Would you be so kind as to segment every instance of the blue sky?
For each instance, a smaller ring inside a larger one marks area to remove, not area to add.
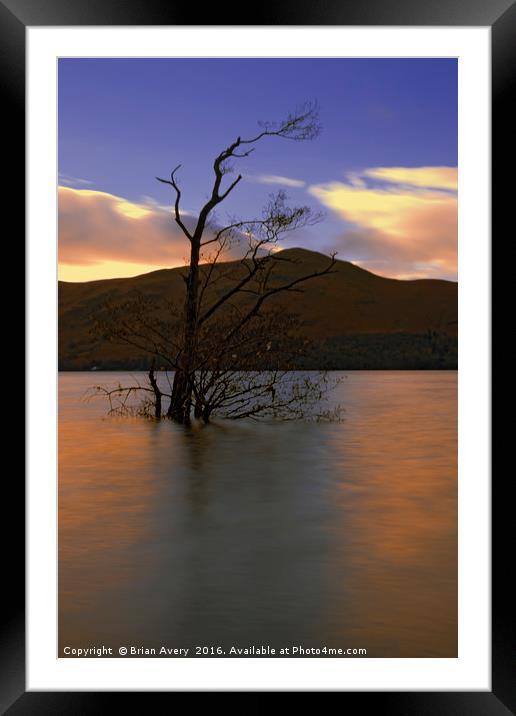
[[[325,221],[289,241],[322,251],[338,250],[340,258],[352,260],[385,275],[411,277],[417,274],[455,278],[448,245],[442,260],[428,249],[408,260],[407,246],[422,245],[422,239],[406,235],[404,246],[393,247],[391,267],[388,258],[388,243],[405,230],[396,226],[381,247],[384,226],[364,213],[365,190],[371,193],[373,213],[382,193],[400,192],[409,199],[380,210],[399,212],[402,205],[411,213],[404,227],[421,227],[423,214],[412,213],[433,206],[439,231],[450,230],[452,187],[422,179],[421,168],[457,168],[457,64],[455,59],[63,59],[59,61],[59,183],[70,191],[64,192],[60,260],[73,281],[95,276],[95,263],[128,263],[126,275],[137,272],[137,266],[162,267],[173,255],[145,254],[139,242],[137,252],[130,251],[134,228],[108,226],[105,248],[81,235],[82,259],[78,245],[68,251],[73,235],[73,214],[81,197],[93,207],[93,191],[146,206],[170,204],[169,188],[156,182],[155,176],[167,176],[175,165],[182,163],[180,178],[185,210],[195,214],[203,204],[211,187],[213,158],[237,136],[254,136],[258,120],[279,120],[307,99],[319,102],[322,133],[312,142],[294,142],[273,138],[261,141],[253,155],[236,166],[245,179],[217,214],[222,221],[226,212],[249,217],[258,215],[269,193],[281,188],[281,181],[271,185],[271,177],[285,177],[284,186],[293,204],[306,204],[325,211]],[[402,175],[402,181],[394,181],[390,175],[365,174],[380,167],[420,171]],[[122,254],[123,236],[114,241],[111,231],[127,232],[127,255]],[[440,216],[435,213],[441,206],[435,192],[445,194]],[[87,208],[82,202],[81,221]]]

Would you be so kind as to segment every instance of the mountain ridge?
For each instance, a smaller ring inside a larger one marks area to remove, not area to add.
[[[59,284],[71,285],[96,284],[108,282],[116,282],[129,280],[157,274],[163,274],[187,268],[185,264],[177,267],[156,269],[145,273],[126,277],[118,277],[98,279],[94,279],[87,281],[70,281],[58,280]],[[435,281],[456,284],[459,282],[448,279],[420,278],[416,279],[397,279],[376,274],[348,260],[339,259],[336,254],[337,263],[347,265],[367,274],[389,281],[415,282],[422,281]],[[294,255],[294,258],[311,257],[319,257],[327,261],[329,257],[326,254],[301,247],[293,247],[291,248],[283,249],[274,253],[274,257],[285,257]],[[234,263],[239,263],[240,259],[230,261],[220,262],[225,264]]]

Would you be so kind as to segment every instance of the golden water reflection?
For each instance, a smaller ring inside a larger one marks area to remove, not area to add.
[[[336,397],[346,407],[346,420],[339,425],[222,423],[193,432],[169,424],[104,418],[105,405],[79,400],[94,378],[89,372],[60,374],[59,451],[59,646],[89,643],[192,646],[196,644],[246,645],[251,644],[366,647],[370,656],[456,656],[457,641],[456,372],[357,372],[347,374]],[[117,374],[96,375],[95,380],[118,382]]]

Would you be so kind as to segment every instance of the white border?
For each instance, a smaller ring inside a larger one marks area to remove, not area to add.
[[[28,131],[27,212],[28,246],[28,454],[27,501],[28,587],[27,690],[259,690],[331,690],[490,690],[490,394],[489,389],[490,297],[490,28],[282,27],[103,27],[27,28]],[[56,650],[56,320],[56,149],[56,57],[61,56],[223,56],[264,56],[264,48],[269,56],[459,57],[459,483],[459,658],[455,659],[258,659],[125,659],[56,659]]]

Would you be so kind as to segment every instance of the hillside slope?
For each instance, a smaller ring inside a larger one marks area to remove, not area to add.
[[[457,283],[441,280],[424,280],[404,281],[380,277],[345,261],[338,261],[333,274],[313,279],[304,285],[304,292],[281,294],[281,306],[303,318],[303,334],[314,340],[317,347],[311,360],[301,367],[346,369],[359,368],[456,368],[457,306]],[[94,315],[100,311],[106,300],[122,301],[131,297],[137,291],[146,295],[171,299],[181,304],[184,288],[181,268],[156,271],[131,278],[102,280],[83,283],[59,282],[59,367],[63,370],[84,370],[93,367],[109,369],[132,369],[146,367],[148,358],[127,346],[120,346],[99,340],[90,334]],[[323,267],[329,259],[321,254],[301,249],[290,249],[277,253],[278,257],[291,259],[278,265],[278,275],[288,280]]]

